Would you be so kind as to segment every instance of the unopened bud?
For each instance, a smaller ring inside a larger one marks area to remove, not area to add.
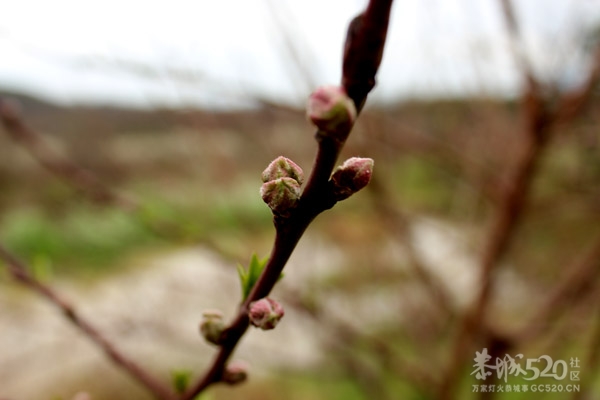
[[[307,116],[310,120],[319,130],[332,136],[340,140],[345,140],[356,118],[357,112],[353,101],[347,95],[343,87],[337,86],[323,86],[316,89],[309,97],[307,108]]]
[[[223,372],[222,379],[223,382],[232,385],[239,384],[247,379],[248,364],[243,361],[232,361],[226,368]]]
[[[370,181],[372,174],[374,165],[374,161],[369,158],[362,158],[354,157],[347,160],[339,167],[335,170],[331,178],[335,198],[339,201],[346,199],[366,186]]]
[[[304,175],[302,169],[296,164],[291,160],[283,156],[279,156],[269,164],[269,166],[263,171],[262,176],[262,181],[266,183],[267,182],[281,178],[287,177],[296,180],[299,184],[303,184]]]
[[[222,333],[225,329],[225,325],[223,321],[223,316],[220,310],[208,310],[203,312],[203,317],[200,326],[200,332],[207,342],[218,345],[220,344]]]
[[[291,211],[296,207],[300,196],[300,187],[299,182],[292,178],[285,177],[266,182],[261,186],[260,193],[263,200],[269,207],[275,215],[282,216],[288,216]]]
[[[274,329],[284,315],[284,309],[279,303],[269,298],[264,298],[250,304],[249,311],[249,317],[252,325],[263,330],[267,330]]]

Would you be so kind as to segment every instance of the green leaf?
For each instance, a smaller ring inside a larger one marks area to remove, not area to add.
[[[248,268],[246,269],[240,264],[237,265],[237,269],[240,280],[242,292],[242,301],[245,301],[260,277],[262,273],[265,268],[268,261],[268,257],[262,259],[258,259],[257,253],[253,253]],[[283,273],[279,276],[278,280],[283,278],[284,274]]]
[[[243,266],[238,264],[238,276],[239,274],[242,290],[242,301],[246,300],[252,289],[258,280],[264,269],[269,258],[265,258],[259,261],[257,254],[253,253],[247,271]]]
[[[172,384],[175,390],[179,394],[183,394],[188,387],[190,382],[192,373],[188,370],[175,370],[171,372]]]

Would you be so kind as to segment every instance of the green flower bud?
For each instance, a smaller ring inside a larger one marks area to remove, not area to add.
[[[307,106],[307,116],[310,121],[324,133],[333,135],[336,139],[345,140],[357,116],[357,112],[353,101],[347,95],[343,87],[337,86],[323,86],[316,89],[309,98]]]
[[[225,329],[225,325],[223,319],[223,314],[218,310],[207,310],[203,312],[203,316],[202,320],[200,324],[200,332],[207,342],[217,345],[221,344],[220,343],[222,333]]]
[[[302,169],[296,164],[291,160],[283,156],[279,156],[269,164],[269,166],[263,171],[262,176],[262,181],[266,183],[267,182],[286,177],[291,178],[295,180],[301,185],[304,179],[304,175]]]
[[[291,211],[296,207],[300,196],[300,187],[299,182],[292,178],[284,177],[264,183],[261,187],[260,193],[263,200],[271,209],[274,214],[280,216],[288,216]]]
[[[331,178],[331,182],[336,200],[340,201],[346,199],[366,186],[369,182],[371,178],[374,165],[374,161],[369,158],[362,158],[354,157],[347,160],[339,167],[335,170]]]
[[[249,317],[252,325],[263,330],[269,330],[274,329],[284,315],[284,309],[279,303],[269,298],[264,298],[250,304],[249,311]]]

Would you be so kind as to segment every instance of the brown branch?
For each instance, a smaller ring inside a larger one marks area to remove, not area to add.
[[[393,0],[371,0],[366,10],[351,21],[348,29],[344,51],[343,74],[342,83],[350,97],[354,100],[357,110],[361,110],[368,94],[376,84],[375,77],[382,59],[389,21],[389,14]]]
[[[439,391],[439,399],[451,399],[456,396],[455,389],[466,357],[474,341],[484,333],[486,323],[485,318],[492,292],[492,278],[499,261],[505,253],[520,221],[531,189],[531,183],[536,171],[537,164],[541,154],[546,146],[551,119],[541,96],[539,86],[525,57],[521,52],[516,52],[516,57],[527,83],[523,98],[523,109],[525,113],[525,121],[524,144],[521,155],[512,169],[511,178],[505,187],[490,228],[480,261],[480,269],[481,273],[480,288],[473,305],[467,312],[459,328],[458,335],[451,352],[449,365]],[[514,40],[518,39],[519,31],[510,0],[501,0],[509,36]]]
[[[290,256],[304,232],[316,216],[333,206],[336,202],[329,186],[329,179],[340,152],[350,131],[351,127],[334,137],[318,131],[316,135],[318,147],[312,171],[299,201],[299,205],[287,219],[275,217],[276,236],[271,253],[264,270],[248,297],[241,305],[237,316],[225,331],[222,337],[222,345],[211,366],[205,374],[182,396],[182,400],[191,400],[210,385],[220,381],[229,358],[249,325],[248,308],[251,303],[268,295],[277,281]],[[369,92],[374,86],[377,69],[381,60],[387,29],[392,0],[371,0],[367,9],[360,17],[360,26],[357,31],[348,35],[345,50],[342,84],[360,112]]]
[[[101,204],[113,204],[128,210],[133,210],[138,207],[135,202],[117,193],[103,183],[94,175],[68,160],[55,153],[47,144],[40,134],[35,131],[22,120],[18,107],[7,100],[0,99],[0,118],[9,136],[16,142],[20,144],[29,151],[32,156],[49,172],[76,188],[95,202]]]
[[[526,141],[522,155],[514,167],[511,183],[505,189],[504,196],[497,210],[481,260],[482,277],[480,290],[473,307],[466,315],[459,331],[458,336],[451,354],[451,361],[439,393],[440,399],[452,399],[455,395],[454,390],[465,358],[472,342],[483,333],[489,335],[488,344],[498,338],[497,333],[489,330],[485,318],[492,290],[492,279],[493,273],[509,245],[514,232],[521,218],[540,156],[547,144],[550,130],[556,123],[568,121],[575,117],[582,109],[591,96],[592,91],[600,76],[600,51],[596,52],[592,70],[586,82],[579,88],[563,96],[557,109],[550,111],[542,96],[539,84],[521,47],[515,47],[515,57],[526,82],[523,107],[526,119],[525,133]],[[508,33],[514,43],[519,42],[519,29],[510,0],[500,0]],[[570,292],[562,285],[557,289],[556,296],[547,301],[553,304],[564,299]],[[549,308],[542,308],[540,318],[544,320],[549,317]]]
[[[80,315],[70,303],[50,287],[44,284],[31,275],[27,266],[13,255],[0,244],[0,259],[5,262],[12,277],[53,304],[62,311],[63,315],[87,337],[104,351],[107,356],[116,364],[126,370],[129,374],[150,391],[158,398],[164,400],[176,400],[175,394],[170,389],[148,373],[145,369],[125,355],[111,342],[89,321]]]

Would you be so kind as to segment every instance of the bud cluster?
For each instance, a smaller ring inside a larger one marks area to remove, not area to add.
[[[297,205],[301,192],[300,186],[305,178],[302,169],[290,159],[280,156],[270,163],[268,167],[262,172],[262,179],[264,183],[261,187],[260,192],[262,199],[271,209],[274,215],[278,216],[287,217],[290,213]]]

